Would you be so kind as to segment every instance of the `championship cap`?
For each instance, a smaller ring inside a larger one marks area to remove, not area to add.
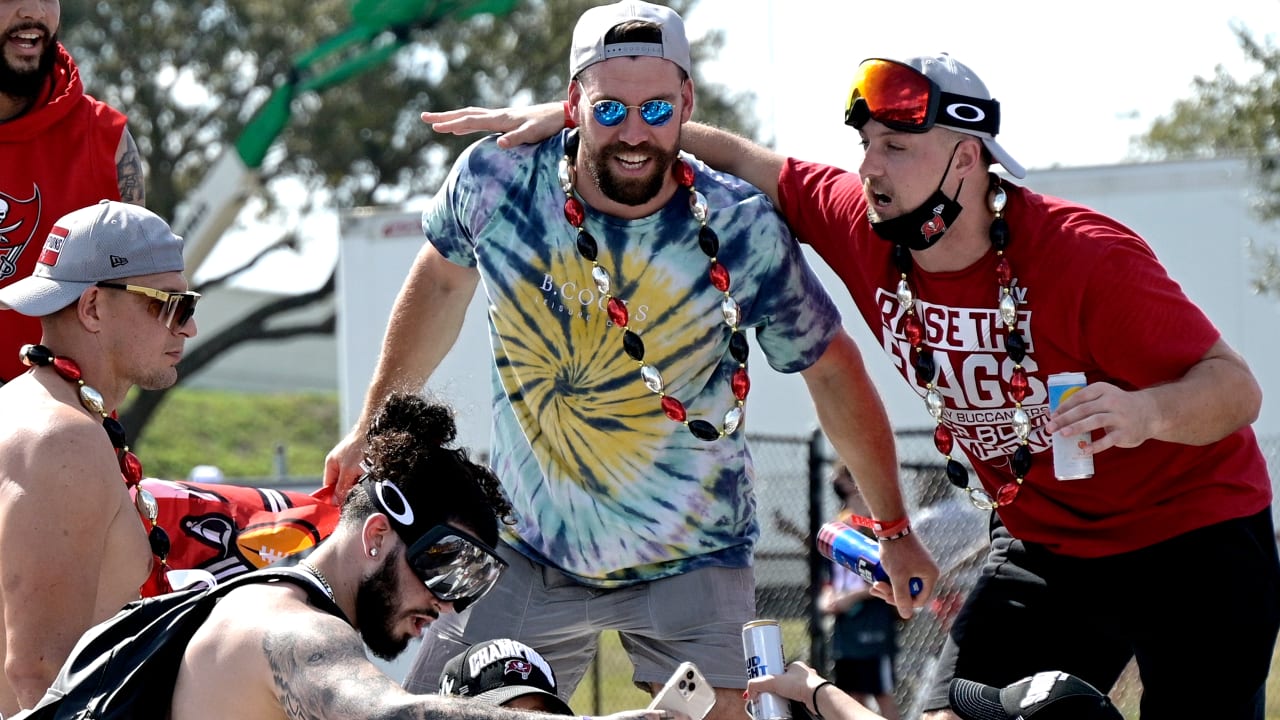
[[[687,74],[691,74],[691,59],[690,48],[683,21],[676,12],[667,7],[638,0],[621,0],[615,3],[590,8],[581,15],[573,31],[569,73],[570,78],[574,78],[587,67],[614,57],[652,56],[668,60],[676,64]],[[616,26],[631,20],[649,21],[661,28],[661,43],[643,42],[605,43],[606,35]]]
[[[101,281],[180,271],[184,269],[181,238],[175,235],[164,220],[145,208],[124,202],[104,200],[97,204],[70,212],[56,221],[45,242],[32,275],[0,289],[0,309],[10,309],[31,317],[44,317],[74,303],[86,289]]]
[[[1124,720],[1123,716],[1114,706],[1108,697],[1080,678],[1056,670],[1029,676],[1002,689],[962,679],[952,679],[949,688],[950,708],[964,720]]]
[[[530,695],[540,696],[554,714],[575,715],[566,702],[559,697],[554,673],[550,665],[537,651],[518,641],[509,639],[496,639],[474,645],[446,663],[440,678],[439,694],[471,697],[495,705],[502,705],[518,697]]]

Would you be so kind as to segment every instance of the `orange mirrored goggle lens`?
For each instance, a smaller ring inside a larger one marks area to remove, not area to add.
[[[856,72],[846,107],[845,123],[860,129],[870,118],[894,129],[909,132],[923,132],[931,128],[935,120],[940,92],[934,82],[910,66],[889,60],[869,59],[860,64]]]

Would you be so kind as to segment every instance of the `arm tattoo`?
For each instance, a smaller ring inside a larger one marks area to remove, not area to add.
[[[294,720],[350,717],[332,702],[341,699],[339,683],[343,683],[343,676],[349,678],[364,665],[372,667],[365,656],[362,645],[352,633],[326,637],[323,629],[299,631],[289,626],[266,633],[263,638],[263,650],[272,673],[272,681],[285,716]],[[378,683],[369,683],[375,688]]]
[[[141,205],[145,203],[145,179],[140,156],[136,143],[127,128],[123,132],[122,140],[124,147],[117,160],[117,171],[119,191],[123,202]]]
[[[531,714],[468,699],[442,697],[434,695],[410,695],[368,660],[363,644],[353,630],[335,633],[331,624],[325,623],[301,629],[291,624],[268,631],[263,637],[263,650],[272,674],[272,684],[284,715],[291,720],[532,720]]]

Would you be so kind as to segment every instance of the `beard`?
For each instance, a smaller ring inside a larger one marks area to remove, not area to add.
[[[357,590],[356,603],[356,617],[362,639],[371,652],[378,658],[389,661],[394,660],[406,649],[411,638],[408,634],[396,635],[394,628],[397,617],[396,599],[400,595],[396,568],[402,551],[398,549],[388,554],[379,570],[361,582]],[[424,610],[423,614],[436,614]]]
[[[615,202],[629,206],[639,206],[648,202],[658,195],[678,156],[678,143],[670,149],[657,147],[647,143],[632,147],[624,143],[614,143],[597,150],[589,145],[584,138],[582,143],[587,169],[597,186],[606,197]],[[650,155],[653,161],[654,168],[645,178],[621,178],[614,173],[608,161],[615,156],[628,153],[642,153]]]
[[[13,67],[0,49],[0,93],[15,98],[33,99],[39,95],[51,74],[58,54],[58,35],[51,35],[35,69],[25,70]],[[16,30],[31,29],[47,32],[47,27],[39,23],[27,23],[10,29],[9,34]]]

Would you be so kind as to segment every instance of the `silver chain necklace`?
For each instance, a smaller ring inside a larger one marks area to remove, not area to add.
[[[298,564],[313,574],[330,600],[336,602],[335,594],[330,584],[322,572],[307,560],[303,560]]]

